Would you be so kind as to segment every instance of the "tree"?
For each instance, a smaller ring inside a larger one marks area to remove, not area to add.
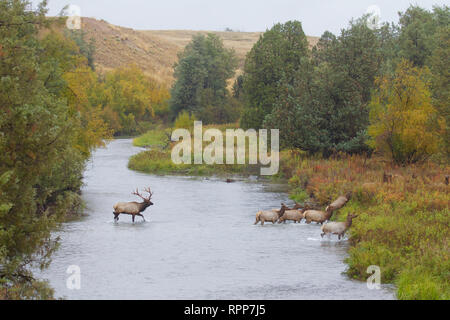
[[[375,77],[379,73],[382,59],[381,46],[377,33],[366,26],[365,19],[351,23],[349,28],[343,30],[338,38],[329,32],[324,33],[313,52],[311,61],[304,59],[299,65],[296,71],[286,80],[282,79],[279,83],[280,92],[275,100],[274,107],[270,115],[266,116],[264,126],[272,128],[279,128],[281,141],[284,146],[298,148],[311,152],[320,152],[327,156],[335,152],[342,151],[352,153],[368,151],[365,141],[367,127],[369,118],[367,106]]]
[[[130,65],[115,70],[106,74],[103,90],[104,98],[98,102],[102,104],[106,121],[114,128],[116,134],[131,134],[136,132],[138,127],[139,122],[155,120],[156,111],[159,117],[164,117],[167,110],[167,105],[169,98],[169,92],[164,86],[159,84],[154,80],[147,77],[137,65]]]
[[[416,66],[422,67],[429,64],[429,59],[438,43],[434,37],[439,28],[448,28],[450,21],[450,14],[449,7],[445,6],[441,7],[434,7],[433,13],[417,6],[410,6],[405,13],[400,13],[400,33],[399,38],[400,56],[412,62]]]
[[[85,40],[86,34],[83,30],[72,30],[66,29],[65,32],[66,37],[74,41],[78,47],[81,54],[85,57],[90,68],[95,71],[94,59],[95,51],[95,40],[92,38],[88,41]]]
[[[404,60],[398,65],[395,76],[384,76],[376,80],[377,87],[370,104],[370,126],[368,130],[370,137],[369,144],[378,151],[389,156],[398,164],[407,164],[425,160],[438,150],[439,130],[433,123],[433,119],[436,115],[436,110],[432,105],[430,87],[428,82],[429,72],[413,66],[411,62]]]
[[[277,24],[271,29],[265,32],[260,38],[249,53],[246,60],[244,70],[244,84],[245,104],[241,122],[242,128],[251,128],[258,129],[262,127],[265,117],[270,114],[282,90],[280,86],[280,80],[291,85],[294,80],[293,75],[298,71],[303,61],[309,59],[308,42],[301,25],[300,21],[290,21],[283,24]]]
[[[0,188],[1,209],[0,214],[0,289],[6,289],[7,297],[49,297],[52,291],[42,283],[34,279],[29,269],[31,265],[45,267],[56,244],[50,237],[50,232],[67,208],[75,203],[64,196],[69,194],[61,191],[60,186],[53,190],[43,183],[42,177],[60,161],[64,151],[71,150],[69,143],[74,123],[68,116],[68,105],[54,93],[58,90],[48,88],[45,81],[49,75],[61,74],[59,71],[52,71],[57,65],[45,57],[45,49],[37,38],[37,25],[46,26],[45,2],[41,3],[36,12],[26,12],[27,1],[0,1],[0,44],[2,48],[2,58],[0,64],[1,85],[0,90],[0,175],[2,182]],[[58,199],[59,204],[54,203],[50,206],[52,195]],[[60,203],[66,198],[67,203]],[[53,81],[54,84],[63,82]]]
[[[222,40],[217,36],[213,34],[205,35],[195,35],[183,52],[179,54],[179,60],[174,69],[174,76],[176,80],[172,88],[171,93],[170,109],[174,120],[180,112],[184,110],[195,114],[197,118],[209,123],[213,122],[222,123],[228,121],[230,115],[227,111],[227,106],[229,95],[227,87],[227,81],[234,76],[235,71],[237,67],[237,61],[233,50],[229,50],[224,48]]]
[[[449,68],[450,64],[450,29],[447,25],[447,27],[440,28],[436,35],[437,47],[430,59],[430,63],[432,74],[432,90],[433,104],[438,112],[442,123],[443,130],[442,134],[443,140],[443,152],[449,160],[450,150],[450,108],[449,104],[450,98],[450,72]]]
[[[107,138],[104,122],[100,119],[98,109],[90,103],[91,86],[95,87],[97,79],[75,42],[51,31],[45,37],[41,31],[48,28],[53,20],[46,19],[46,1],[42,2],[35,11],[26,10],[29,1],[1,0],[0,5],[0,101],[0,291],[3,299],[38,298],[45,299],[52,298],[53,292],[46,283],[35,279],[31,271],[33,267],[45,268],[50,263],[51,255],[56,249],[58,244],[51,236],[51,231],[63,221],[70,212],[76,212],[81,206],[79,191],[81,187],[84,165],[92,149],[100,144],[103,138]],[[53,23],[62,23],[57,20]]]

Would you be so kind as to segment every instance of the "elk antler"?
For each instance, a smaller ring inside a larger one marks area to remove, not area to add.
[[[146,200],[146,198],[141,195],[138,190],[137,188],[135,192],[132,192],[132,194],[137,196],[144,200]]]
[[[146,188],[143,190],[148,193],[149,193],[148,201],[149,200],[151,200],[153,193],[150,188],[150,187]]]
[[[139,193],[138,189],[136,189],[136,191],[132,193],[132,194],[137,196],[146,201],[150,201],[153,194],[153,193],[149,187],[144,189],[145,192],[149,193],[149,197],[147,198],[146,198]]]

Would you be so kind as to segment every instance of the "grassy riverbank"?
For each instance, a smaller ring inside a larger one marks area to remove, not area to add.
[[[349,266],[347,274],[355,279],[366,280],[369,276],[366,272],[368,266],[376,265],[381,268],[382,283],[394,283],[397,287],[397,298],[402,299],[450,299],[449,225],[450,221],[449,202],[449,186],[444,183],[448,167],[428,163],[420,166],[396,167],[377,159],[368,159],[358,156],[344,156],[338,159],[310,159],[297,152],[283,152],[281,159],[282,175],[289,178],[293,198],[303,198],[305,194],[313,196],[323,207],[337,197],[351,190],[353,199],[333,218],[342,221],[348,214],[353,212],[359,215],[350,231],[351,247],[347,261]],[[383,176],[385,172],[393,175],[392,182],[383,183]]]
[[[302,202],[311,198],[324,207],[340,195],[352,192],[352,198],[348,205],[332,218],[343,222],[349,212],[360,214],[350,231],[351,247],[347,261],[349,267],[347,273],[350,277],[365,281],[370,275],[366,273],[368,266],[376,265],[381,268],[382,283],[394,283],[397,287],[397,298],[402,299],[450,299],[449,225],[450,221],[449,202],[449,187],[444,182],[450,168],[446,166],[428,163],[422,165],[403,167],[394,167],[391,163],[375,158],[370,159],[360,156],[343,156],[330,159],[315,158],[298,151],[283,151],[281,155],[280,172],[277,178],[288,179],[291,190],[291,199]],[[202,176],[215,175],[220,176],[258,174],[256,166],[217,165],[176,165],[171,162],[168,135],[152,131],[134,141],[137,146],[152,146],[152,150],[145,151],[131,158],[128,166],[134,170],[156,174],[198,175]],[[383,182],[384,172],[392,176],[392,181]]]
[[[151,130],[133,140],[133,145],[138,147],[151,148],[166,148],[170,142],[169,138],[171,133],[170,129],[159,128],[160,129]]]
[[[218,176],[231,177],[236,175],[241,176],[257,175],[259,167],[247,165],[204,165],[187,165],[183,164],[179,165],[174,164],[171,159],[171,150],[163,150],[155,148],[138,154],[130,158],[129,165],[128,165],[130,169],[151,174],[164,175],[177,175],[200,176]]]
[[[170,141],[172,129],[162,128],[163,127],[149,131],[143,135],[134,139],[133,143],[135,146],[149,148],[149,150],[140,153],[130,158],[128,165],[130,169],[147,173],[163,175],[178,175],[201,176],[221,176],[225,177],[259,175],[259,166],[255,165],[199,165],[187,165],[183,164],[179,165],[174,164],[171,159],[171,150],[173,145]],[[227,129],[236,127],[235,123],[228,125],[213,126],[223,132]],[[204,131],[212,127],[204,126]]]

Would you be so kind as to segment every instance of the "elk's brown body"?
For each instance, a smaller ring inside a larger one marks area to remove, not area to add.
[[[326,210],[329,211],[327,210],[335,211],[340,209],[344,207],[350,199],[350,194],[345,195],[347,196],[342,196],[328,206]]]
[[[297,210],[287,210],[284,214],[284,215],[279,218],[279,223],[286,223],[286,221],[294,221],[294,223],[300,223],[304,218],[304,211],[306,210],[301,210],[295,209]]]
[[[304,214],[305,220],[306,218],[306,223],[309,224],[312,222],[316,222],[317,223],[322,224],[330,219],[333,213],[333,209],[332,211],[330,207],[327,207],[326,211],[311,210],[307,210]]]
[[[138,190],[132,194],[136,195],[144,201],[140,203],[136,202],[120,202],[114,205],[114,219],[116,222],[119,221],[119,215],[122,214],[131,215],[133,223],[135,222],[135,217],[138,216],[142,217],[145,222],[145,217],[141,214],[149,207],[153,205],[151,198],[153,194],[150,188],[143,189],[150,195],[146,198],[141,195]]]
[[[321,229],[323,233],[321,234],[322,238],[327,234],[333,234],[338,235],[339,240],[344,237],[346,231],[350,228],[352,224],[352,220],[358,216],[350,213],[347,217],[347,218],[346,222],[331,222],[324,225],[323,225]]]
[[[261,225],[264,225],[265,222],[271,222],[274,224],[282,217],[288,208],[283,204],[282,205],[281,210],[278,211],[280,212],[272,211],[260,211],[256,214],[256,218],[255,225],[261,222]]]

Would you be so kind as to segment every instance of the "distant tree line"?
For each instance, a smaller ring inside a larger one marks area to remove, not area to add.
[[[425,160],[439,152],[441,159],[448,158],[449,146],[449,60],[449,9],[446,5],[429,11],[413,5],[400,16],[399,25],[387,23],[376,29],[369,28],[366,16],[352,21],[338,36],[326,31],[317,44],[311,49],[300,22],[294,21],[276,25],[262,35],[247,56],[243,74],[237,77],[233,86],[228,83],[235,76],[236,64],[234,53],[224,48],[221,40],[216,35],[196,36],[180,56],[175,69],[175,82],[171,92],[170,110],[174,120],[182,110],[208,123],[235,122],[239,117],[241,128],[279,128],[284,148],[298,148],[311,153],[320,153],[327,156],[341,152],[370,154],[375,151],[391,157],[396,163],[410,163]]]
[[[299,21],[276,25],[263,35],[247,57],[243,79],[244,108],[241,124],[245,128],[255,127],[279,128],[283,145],[315,153],[320,152],[326,156],[339,152],[358,153],[376,151],[384,151],[399,163],[417,162],[425,159],[437,152],[440,145],[448,153],[449,80],[448,65],[448,41],[450,29],[448,7],[437,7],[431,12],[412,5],[405,13],[400,14],[400,25],[385,25],[373,30],[367,26],[367,16],[354,21],[338,36],[326,31],[311,51]]]

